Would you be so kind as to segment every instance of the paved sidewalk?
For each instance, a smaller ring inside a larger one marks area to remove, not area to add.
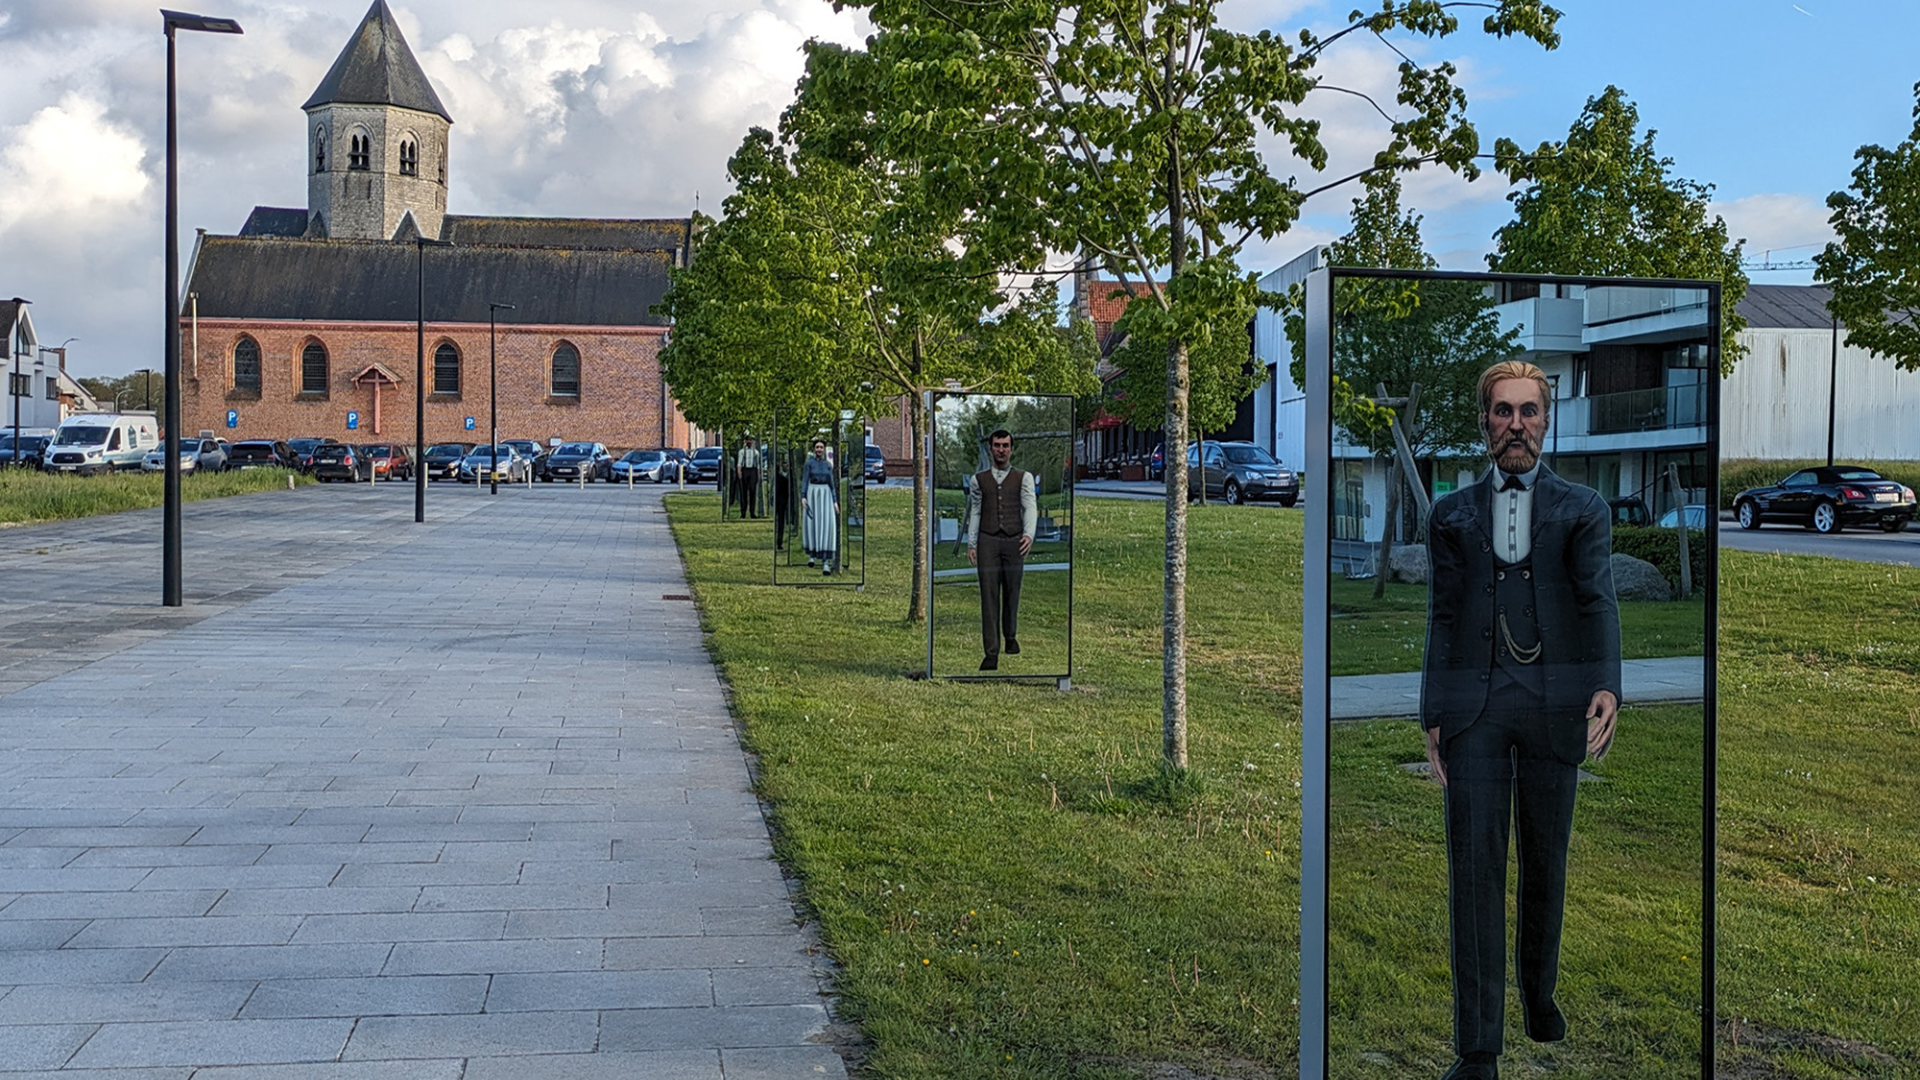
[[[1337,677],[1330,679],[1331,720],[1348,720],[1417,716],[1419,708],[1421,674],[1417,672]],[[1704,695],[1704,661],[1700,655],[1622,661],[1623,703],[1629,706],[1703,701]]]
[[[542,488],[478,497],[471,488],[434,487],[428,526],[412,524],[410,487],[324,488],[187,505],[188,609],[158,607],[158,512],[0,531],[0,649],[16,659],[0,666],[0,1076],[125,1077],[137,1080],[490,1080],[844,1077],[840,1058],[827,1046],[821,960],[795,917],[692,605],[663,597],[687,592],[655,490]]]

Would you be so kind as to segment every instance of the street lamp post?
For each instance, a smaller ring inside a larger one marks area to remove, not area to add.
[[[423,523],[427,477],[424,466],[424,407],[427,391],[424,362],[424,249],[429,246],[451,246],[450,242],[416,236],[417,302],[416,335],[416,421],[413,475],[415,490],[415,523]]]
[[[497,472],[497,378],[495,337],[496,333],[496,313],[501,310],[514,310],[514,304],[489,302],[489,392],[490,494],[497,494],[498,489]]]
[[[178,212],[178,184],[175,40],[177,30],[232,34],[243,32],[236,21],[161,9],[167,49],[166,74],[166,151],[164,245],[165,249],[165,350],[166,416],[164,427],[163,606],[182,606],[182,550],[180,446],[179,432],[181,421],[180,371]]]

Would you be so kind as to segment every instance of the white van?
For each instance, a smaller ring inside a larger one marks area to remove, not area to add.
[[[139,471],[146,454],[161,444],[156,417],[150,413],[124,413],[120,414],[83,414],[72,416],[62,423],[47,451],[44,468],[48,472],[67,472],[88,475],[113,472],[117,470]]]

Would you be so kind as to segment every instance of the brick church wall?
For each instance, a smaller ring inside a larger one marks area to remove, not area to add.
[[[313,323],[200,318],[196,329],[183,319],[183,414],[187,434],[209,429],[228,440],[331,436],[344,442],[412,439],[414,404],[415,326],[410,323]],[[687,424],[662,388],[658,358],[665,327],[563,327],[502,324],[497,333],[499,437],[596,441],[617,448],[700,445],[708,439]],[[427,395],[425,441],[484,442],[488,426],[488,326],[429,322],[426,335],[426,378],[433,385],[433,355],[442,342],[451,342],[461,353],[461,393]],[[564,340],[580,353],[580,394],[575,400],[549,394],[551,353]],[[261,352],[261,388],[258,394],[233,389],[232,355],[243,334],[255,339]],[[328,391],[323,395],[301,394],[301,355],[309,341],[318,341],[329,351]],[[379,431],[374,428],[374,390],[353,378],[377,362],[399,379],[399,385],[382,388]],[[359,412],[359,429],[347,430],[348,412]],[[227,410],[238,410],[237,427],[226,427]],[[467,415],[476,418],[473,432],[463,427]]]

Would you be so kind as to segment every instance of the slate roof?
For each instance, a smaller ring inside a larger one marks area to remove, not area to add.
[[[13,346],[13,334],[19,311],[22,305],[13,300],[0,300],[0,362],[7,361]]]
[[[206,236],[194,260],[188,290],[197,293],[200,317],[316,321],[413,321],[416,311],[416,253],[414,245],[381,241],[287,238],[276,236]],[[487,323],[489,302],[513,303],[517,310],[501,313],[501,322],[589,326],[665,326],[667,321],[649,310],[664,296],[674,258],[672,252],[470,245],[425,250],[426,314],[431,321]]]
[[[302,109],[329,104],[363,104],[390,105],[441,116],[451,124],[452,120],[405,40],[385,0],[374,0],[359,28]]]
[[[304,236],[310,220],[305,209],[256,206],[241,229],[241,236],[274,236],[292,238]]]
[[[460,245],[487,245],[555,247],[589,250],[681,250],[687,246],[689,223],[687,219],[594,219],[507,217],[448,215],[443,220],[441,239]]]
[[[1788,328],[1831,329],[1834,319],[1826,306],[1832,290],[1826,285],[1796,285],[1750,284],[1737,309],[1747,320],[1750,328],[1784,329]]]

